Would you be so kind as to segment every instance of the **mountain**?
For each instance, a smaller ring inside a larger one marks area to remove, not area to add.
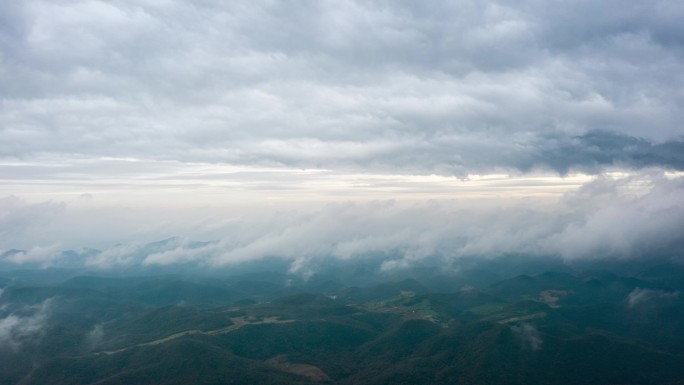
[[[679,270],[644,269],[643,274],[631,275],[632,266],[621,269],[555,270],[537,272],[538,264],[527,274],[510,274],[497,282],[479,281],[467,286],[454,274],[454,282],[438,285],[452,290],[436,291],[425,281],[425,269],[412,278],[366,272],[365,280],[375,276],[367,285],[322,273],[307,280],[276,271],[250,271],[232,275],[208,274],[121,275],[81,274],[77,271],[5,271],[0,306],[0,384],[126,384],[234,383],[321,384],[675,384],[684,382],[684,299],[674,282]]]

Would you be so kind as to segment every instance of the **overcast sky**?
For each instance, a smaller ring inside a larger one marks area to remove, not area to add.
[[[496,254],[513,251],[570,256],[649,254],[644,244],[681,249],[684,240],[672,226],[684,224],[684,22],[684,5],[679,1],[502,1],[160,1],[20,1],[0,0],[0,249],[34,249],[45,255],[57,248],[139,242],[170,236],[221,240],[221,249],[208,259],[216,263],[281,251],[289,257],[361,254],[366,251],[413,250],[412,255]],[[283,249],[284,233],[294,228],[314,234],[298,241],[301,248]],[[524,219],[540,229],[521,235],[516,222]],[[343,221],[330,219],[340,203],[346,208]],[[335,246],[356,241],[341,253]],[[481,230],[467,230],[465,218]],[[238,246],[251,248],[238,258]],[[377,218],[365,218],[368,212],[381,212]],[[286,211],[290,220],[275,220]],[[331,229],[318,237],[319,226]],[[366,233],[374,241],[360,242]]]

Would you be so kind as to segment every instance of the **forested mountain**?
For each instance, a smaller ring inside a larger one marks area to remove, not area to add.
[[[424,271],[413,271],[415,278],[378,276],[362,285],[332,274],[297,279],[282,271],[252,272],[235,275],[181,275],[117,276],[87,275],[80,271],[54,271],[52,279],[43,284],[29,271],[5,271],[0,274],[0,384],[184,384],[191,383],[214,384],[445,384],[665,384],[684,383],[684,302],[674,276],[684,280],[681,268],[676,264],[642,269],[648,273],[630,274],[628,269],[588,266],[525,274],[490,266],[501,280],[464,278],[462,274],[445,274],[430,281]],[[49,276],[49,271],[36,271],[35,276]]]

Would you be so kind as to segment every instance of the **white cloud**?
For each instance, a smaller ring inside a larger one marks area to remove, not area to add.
[[[443,1],[424,6],[406,2],[327,2],[296,6],[260,1],[203,4],[81,1],[50,2],[35,0],[3,8],[0,45],[5,48],[0,67],[4,94],[0,113],[2,156],[32,158],[41,153],[68,160],[76,154],[94,159],[104,156],[259,165],[286,165],[309,168],[349,167],[375,171],[464,174],[518,166],[536,147],[553,145],[540,139],[549,134],[570,138],[596,128],[652,141],[679,140],[682,114],[680,40],[684,33],[676,16],[684,14],[684,8],[665,1],[643,4],[568,2],[550,7],[532,0],[515,5],[494,1],[479,4]]]
[[[8,348],[16,349],[24,339],[38,335],[43,331],[50,314],[52,303],[51,299],[47,299],[40,304],[33,306],[26,306],[20,310],[6,316],[0,319],[0,348]]]
[[[574,205],[583,205],[583,215],[577,215],[557,234],[548,239],[547,246],[555,248],[563,255],[569,258],[582,257],[589,255],[619,257],[626,258],[643,255],[680,257],[684,251],[684,240],[678,230],[684,226],[684,204],[682,179],[669,181],[659,176],[640,175],[621,179],[616,181],[598,181],[587,186],[587,189],[597,188],[587,196],[582,197],[582,192],[568,202]],[[648,192],[641,196],[644,189]]]
[[[658,290],[643,288],[636,288],[631,292],[630,292],[627,298],[627,303],[629,308],[634,308],[643,304],[647,304],[656,301],[670,300],[677,299],[680,294],[678,291],[670,291]]]
[[[193,264],[204,266],[223,266],[274,257],[292,261],[294,270],[305,271],[305,265],[315,266],[321,258],[354,259],[372,256],[384,258],[383,269],[403,268],[432,258],[445,263],[452,259],[471,256],[494,257],[513,253],[543,256],[560,256],[567,259],[606,258],[681,258],[684,240],[678,231],[684,224],[683,179],[667,177],[650,171],[628,175],[603,176],[587,183],[583,187],[560,198],[520,198],[471,200],[389,201],[354,201],[330,203],[321,206],[277,204],[264,207],[249,205],[222,210],[174,211],[173,215],[184,214],[182,222],[175,218],[161,224],[155,212],[139,209],[128,212],[119,210],[118,227],[110,227],[112,216],[83,216],[53,223],[49,227],[62,227],[64,232],[74,231],[64,225],[93,229],[96,234],[109,227],[108,238],[123,241],[120,245],[105,247],[102,253],[86,256],[87,266],[106,268],[119,266]],[[16,262],[41,262],[39,249],[15,257]],[[183,238],[171,238],[162,242],[148,243],[174,234],[182,234]],[[45,263],[60,263],[56,259],[45,254]],[[213,241],[206,243],[193,243],[192,239]],[[34,235],[35,239],[45,242],[48,238]]]
[[[102,341],[105,333],[104,330],[104,326],[102,323],[94,324],[93,328],[86,334],[86,340],[87,346],[91,349],[95,349]]]
[[[32,238],[30,241],[26,238],[28,234],[36,234],[41,232],[44,226],[63,216],[66,208],[64,203],[50,201],[38,203],[30,203],[15,196],[0,198],[0,239],[11,241],[15,245],[1,244],[6,248],[21,247],[26,244],[30,247],[36,246]]]
[[[10,253],[0,260],[3,262],[9,262],[13,264],[26,264],[37,263],[44,267],[49,266],[58,256],[60,249],[58,243],[47,247],[35,246],[28,250],[24,251],[19,251]]]
[[[541,337],[541,335],[535,326],[529,323],[521,323],[523,324],[511,326],[511,330],[515,333],[522,339],[524,346],[525,346],[535,351],[541,350],[543,344],[543,340]]]

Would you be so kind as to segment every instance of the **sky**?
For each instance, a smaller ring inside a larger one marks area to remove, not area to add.
[[[429,1],[137,1],[5,0],[0,7],[0,250],[20,249],[26,252],[3,256],[8,263],[55,263],[57,250],[90,246],[109,251],[89,260],[92,267],[131,263],[168,264],[184,262],[223,265],[275,255],[292,260],[294,269],[313,258],[353,258],[375,253],[394,255],[385,266],[392,268],[430,257],[490,256],[521,253],[579,258],[664,256],[682,258],[684,244],[684,140],[684,4],[678,1]],[[130,253],[150,241],[179,236],[171,249],[131,262]],[[199,251],[191,246],[193,240],[213,241]]]

